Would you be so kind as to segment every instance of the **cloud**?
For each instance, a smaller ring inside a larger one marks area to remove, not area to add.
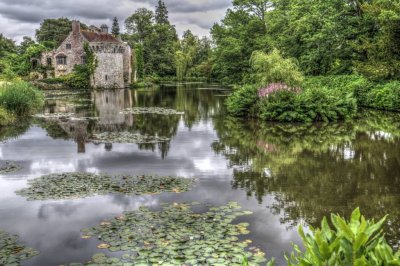
[[[137,9],[142,7],[154,10],[157,0],[96,0],[95,6],[92,0],[67,0],[63,1],[45,0],[2,0],[0,3],[0,25],[2,25],[0,32],[9,37],[19,41],[25,36],[34,36],[34,31],[45,18],[52,18],[67,17],[71,19],[77,19],[87,24],[99,25],[105,23],[110,25],[114,16],[118,17],[122,26],[124,20]],[[226,10],[230,5],[231,0],[164,0],[168,8],[171,22],[176,25],[179,34],[188,29],[201,36],[209,35],[209,28],[223,17]]]

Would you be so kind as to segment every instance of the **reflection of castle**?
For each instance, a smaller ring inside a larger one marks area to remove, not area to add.
[[[105,132],[123,131],[133,126],[135,121],[133,115],[126,115],[120,114],[121,110],[132,107],[131,90],[112,90],[96,91],[92,92],[91,96],[95,106],[95,111],[93,114],[90,110],[92,106],[86,106],[86,108],[78,108],[75,104],[70,102],[67,100],[48,100],[44,111],[51,114],[58,113],[66,114],[70,113],[74,114],[74,118],[62,118],[55,121],[58,126],[72,139],[76,140],[78,147],[78,153],[85,153],[85,146],[88,139],[92,133]],[[112,149],[112,144],[106,144],[105,149],[109,151]],[[91,117],[92,115],[94,119],[87,119],[87,117]]]
[[[94,91],[92,95],[95,104],[96,114],[99,120],[94,130],[96,132],[113,131],[123,131],[128,127],[132,127],[134,120],[133,116],[120,114],[123,109],[130,108],[132,104],[131,90],[107,90],[105,91]]]

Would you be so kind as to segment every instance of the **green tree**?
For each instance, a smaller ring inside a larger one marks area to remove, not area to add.
[[[117,17],[114,17],[112,27],[111,33],[115,36],[119,36],[120,34],[120,29],[119,22]]]
[[[136,64],[136,66],[138,79],[143,79],[145,74],[144,69],[144,62],[143,45],[139,43],[135,45]]]
[[[250,67],[249,60],[254,50],[269,51],[270,47],[266,33],[265,21],[263,15],[259,12],[265,7],[269,5],[269,1],[238,1],[233,1],[233,8],[228,10],[224,19],[219,23],[214,25],[211,30],[211,35],[216,46],[212,56],[214,64],[213,69],[215,76],[222,81],[230,83],[239,83],[248,78],[250,71]]]
[[[290,86],[299,86],[304,78],[296,63],[291,59],[286,59],[282,57],[280,51],[275,48],[271,53],[267,54],[263,52],[259,51],[255,51],[252,56],[250,61],[254,74],[253,74],[255,81],[259,87],[263,87],[267,86],[271,83],[277,83],[282,82]]]
[[[167,8],[165,4],[162,0],[158,0],[158,3],[156,7],[155,16],[155,22],[158,24],[170,24],[168,16],[168,12]]]
[[[21,54],[25,53],[26,50],[31,46],[35,44],[35,42],[31,37],[25,36],[23,37],[23,41],[18,45],[17,50],[19,54]]]
[[[133,35],[137,42],[144,43],[145,39],[152,33],[153,29],[153,23],[154,13],[150,10],[143,8],[139,8],[141,9],[136,10],[132,15],[125,20],[125,26],[128,32],[128,34]]]

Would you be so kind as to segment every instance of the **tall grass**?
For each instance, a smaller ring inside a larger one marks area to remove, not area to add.
[[[44,97],[41,91],[40,92],[37,88],[26,82],[20,81],[16,82],[8,83],[2,85],[0,88],[0,106],[8,112],[16,116],[27,116],[32,114],[42,107],[44,102]]]
[[[0,107],[0,127],[9,125],[10,124],[13,122],[14,122],[14,116],[8,112],[4,109]]]

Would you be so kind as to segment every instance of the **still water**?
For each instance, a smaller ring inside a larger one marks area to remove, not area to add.
[[[300,125],[262,124],[255,121],[244,121],[226,117],[223,101],[230,91],[217,86],[194,84],[177,86],[163,86],[156,89],[99,91],[72,95],[51,92],[46,99],[45,113],[74,113],[76,117],[91,117],[96,119],[55,120],[51,121],[35,120],[27,121],[17,126],[0,130],[0,161],[13,161],[24,167],[18,172],[0,176],[0,228],[10,233],[19,235],[23,243],[39,251],[39,255],[27,261],[23,265],[59,265],[74,262],[87,262],[97,250],[98,241],[80,239],[80,229],[96,225],[102,220],[120,215],[124,211],[136,210],[141,206],[157,207],[162,203],[185,202],[199,202],[220,206],[232,201],[238,202],[244,209],[252,211],[253,215],[240,218],[240,221],[250,222],[251,235],[247,236],[270,257],[276,257],[278,265],[284,265],[283,253],[291,250],[291,243],[301,243],[296,231],[299,223],[317,225],[322,217],[332,212],[348,215],[358,205],[366,216],[379,218],[389,213],[389,224],[386,229],[391,244],[397,248],[400,237],[400,115],[363,111],[358,121],[329,125]],[[126,196],[117,194],[70,200],[28,201],[14,192],[27,186],[27,181],[50,173],[79,172],[122,174],[152,174],[196,177],[199,181],[192,191],[179,194],[166,194],[146,196]],[[128,131],[171,138],[167,142],[156,144],[94,144],[88,141],[92,133]],[[119,112],[128,107],[165,107],[184,112],[184,115],[124,115]]]

